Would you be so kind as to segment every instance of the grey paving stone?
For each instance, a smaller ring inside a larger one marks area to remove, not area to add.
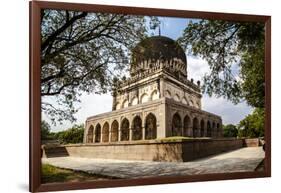
[[[261,147],[246,147],[248,148],[243,148],[233,151],[189,162],[161,162],[143,161],[123,160],[103,159],[99,159],[72,157],[43,158],[41,162],[50,164],[57,167],[87,172],[93,174],[98,174],[120,178],[140,178],[158,176],[168,176],[191,175],[197,174],[218,173],[241,172],[250,171],[254,171],[255,169],[265,156],[264,152]]]

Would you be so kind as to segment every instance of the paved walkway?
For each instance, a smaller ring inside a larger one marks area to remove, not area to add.
[[[195,174],[218,173],[239,172],[250,171],[254,171],[255,169],[264,157],[264,152],[261,147],[250,147],[246,148],[243,148],[233,151],[189,162],[163,162],[141,161],[115,160],[69,157],[45,158],[42,159],[43,163],[47,163],[57,167],[69,169],[108,176],[119,178],[134,178],[158,176],[192,175]]]

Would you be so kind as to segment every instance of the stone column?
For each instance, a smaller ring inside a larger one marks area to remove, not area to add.
[[[145,127],[143,125],[142,130],[142,140],[145,140]]]
[[[133,135],[132,129],[134,128],[129,128],[129,141],[132,141],[132,133]]]
[[[108,142],[111,142],[111,137],[112,133],[110,128],[109,133],[109,137]]]
[[[204,137],[207,137],[207,121],[204,125]]]
[[[119,126],[118,131],[118,135],[117,133],[118,137],[118,140],[116,141],[121,141],[121,128]]]
[[[103,129],[101,128],[100,143],[101,142],[102,144],[103,140]]]

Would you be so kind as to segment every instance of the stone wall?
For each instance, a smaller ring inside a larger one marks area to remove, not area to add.
[[[243,146],[246,147],[256,147],[260,145],[260,141],[259,138],[255,138],[251,139],[250,138],[248,139],[244,139],[243,142],[244,142]]]
[[[134,160],[161,161],[170,161],[179,162],[188,161],[204,157],[222,152],[228,151],[236,149],[243,147],[243,139],[187,139],[183,140],[181,139],[179,140],[153,140],[145,141],[109,143],[91,144],[67,145],[63,146],[67,152],[66,155],[75,157],[96,158],[111,159]],[[52,152],[62,152],[60,151],[55,151],[54,148],[62,148],[60,147],[51,147],[44,147],[43,156],[48,157],[56,157]]]

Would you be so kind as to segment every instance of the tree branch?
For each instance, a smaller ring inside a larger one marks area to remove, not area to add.
[[[77,20],[82,18],[86,16],[87,14],[87,12],[82,12],[82,13],[78,15],[71,18],[70,20],[66,21],[66,22],[62,27],[58,29],[52,34],[43,42],[41,46],[41,50],[44,50],[50,43],[54,41],[57,36],[63,32],[71,25]]]

